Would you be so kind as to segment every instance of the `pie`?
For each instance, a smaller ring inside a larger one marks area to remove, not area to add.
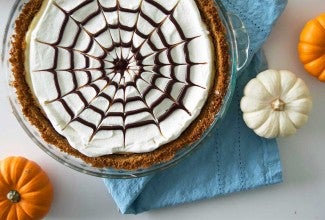
[[[203,133],[209,128],[220,109],[229,84],[229,56],[226,33],[214,0],[44,0],[30,0],[23,8],[16,22],[15,33],[13,37],[10,61],[14,78],[13,84],[24,115],[39,131],[45,141],[59,148],[64,152],[79,158],[95,167],[107,167],[130,170],[148,167],[172,159],[178,151],[200,139]]]

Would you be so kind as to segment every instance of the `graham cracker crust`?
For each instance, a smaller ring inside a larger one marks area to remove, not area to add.
[[[10,52],[10,61],[14,78],[12,85],[15,89],[24,115],[29,121],[33,125],[38,129],[43,139],[47,142],[57,147],[61,150],[78,158],[79,158],[95,167],[101,168],[106,167],[129,170],[133,170],[143,168],[147,168],[153,165],[171,160],[179,150],[192,143],[198,140],[214,120],[216,114],[220,109],[229,84],[229,56],[227,40],[225,34],[225,29],[218,15],[214,0],[195,0],[201,14],[203,20],[208,27],[214,47],[216,76],[214,84],[211,89],[209,97],[200,114],[182,134],[179,138],[169,143],[164,145],[153,151],[148,153],[133,154],[116,154],[97,157],[88,157],[71,147],[65,138],[55,131],[50,122],[40,109],[29,88],[25,78],[26,73],[24,64],[25,58],[24,54],[25,48],[25,37],[29,27],[34,17],[39,10],[43,0],[30,0],[24,7],[21,13],[15,23],[15,33],[12,38],[12,48]]]

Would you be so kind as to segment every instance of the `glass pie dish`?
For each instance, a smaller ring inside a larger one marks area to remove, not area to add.
[[[166,162],[162,162],[145,169],[129,170],[124,170],[109,168],[99,168],[92,166],[80,159],[62,151],[58,148],[44,141],[36,127],[32,126],[28,120],[23,114],[14,88],[10,85],[13,80],[13,75],[9,61],[11,42],[11,37],[14,33],[14,26],[16,18],[18,17],[24,5],[29,0],[17,0],[13,6],[11,11],[4,35],[3,47],[2,56],[1,54],[3,72],[6,73],[8,86],[9,99],[14,114],[22,127],[32,140],[43,150],[49,155],[66,166],[83,173],[100,177],[113,178],[127,178],[138,177],[155,173],[156,172],[171,167],[188,156],[192,152],[200,146],[200,143],[215,125],[216,127],[222,119],[231,101],[232,95],[235,88],[235,84],[237,76],[246,64],[248,55],[249,39],[245,28],[242,22],[237,16],[226,11],[219,1],[214,4],[219,13],[220,18],[226,30],[227,41],[229,48],[229,71],[229,81],[226,94],[224,98],[219,112],[215,115],[213,123],[205,131],[199,140],[182,148],[176,154],[172,159]]]

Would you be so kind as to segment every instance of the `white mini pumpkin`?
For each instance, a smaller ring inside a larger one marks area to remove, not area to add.
[[[297,129],[306,123],[308,119],[308,115],[312,107],[312,101],[308,87],[305,84],[302,79],[296,77],[296,75],[289,71],[285,70],[267,70],[260,73],[245,86],[243,99],[242,97],[240,105],[243,114],[243,118],[248,127],[254,130],[257,135],[268,138],[273,138],[281,136],[288,136],[296,133]]]

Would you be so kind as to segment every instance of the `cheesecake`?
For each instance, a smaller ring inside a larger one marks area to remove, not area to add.
[[[229,51],[225,29],[220,19],[217,8],[213,0],[64,0],[30,0],[24,7],[16,21],[15,32],[13,36],[10,60],[14,77],[13,84],[24,115],[39,131],[45,141],[67,153],[79,158],[95,167],[108,167],[118,169],[132,170],[149,167],[172,159],[178,151],[199,140],[213,122],[220,109],[229,84]]]

